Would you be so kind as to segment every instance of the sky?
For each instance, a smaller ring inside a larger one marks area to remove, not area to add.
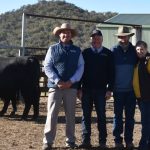
[[[121,14],[125,13],[126,14],[131,14],[129,13],[136,14],[146,14],[150,13],[150,0],[130,0],[120,1],[122,0],[64,0],[67,2],[74,4],[79,7],[86,10],[90,11],[101,12],[108,12],[108,11],[120,13]],[[37,3],[39,1],[37,0],[1,0],[0,5],[0,14],[5,12],[14,10],[18,9],[24,5],[33,4]]]

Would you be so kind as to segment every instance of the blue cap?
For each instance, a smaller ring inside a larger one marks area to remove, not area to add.
[[[99,30],[97,29],[92,31],[91,37],[96,36],[94,35],[102,36],[102,32]]]

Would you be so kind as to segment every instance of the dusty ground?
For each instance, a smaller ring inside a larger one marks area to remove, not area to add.
[[[31,149],[37,150],[41,150],[44,126],[46,118],[46,102],[47,98],[41,100],[40,105],[40,116],[38,122],[34,122],[29,119],[28,121],[21,121],[20,118],[24,107],[22,103],[18,105],[18,110],[17,115],[13,118],[9,118],[9,114],[11,110],[11,105],[9,108],[7,114],[3,117],[0,118],[0,150],[33,150]],[[54,145],[54,149],[61,150],[61,149],[65,149],[65,121],[64,117],[63,108],[60,112],[59,117],[57,129],[57,134],[56,139]],[[114,143],[112,133],[112,125],[113,109],[112,100],[108,100],[110,101],[107,101],[107,113],[106,111],[107,117],[108,139],[107,144],[109,148],[107,149],[113,149]],[[81,144],[81,123],[80,125],[82,113],[80,105],[80,101],[77,101],[76,116],[76,132],[77,144]],[[138,108],[136,108],[135,122],[134,139],[134,143],[137,148],[138,144],[141,135],[140,134],[141,127],[140,122],[140,117]],[[92,149],[99,149],[97,148],[98,142],[98,134],[96,122],[95,111],[93,111],[92,136],[92,144],[94,148]],[[2,103],[0,100],[0,110],[2,106]],[[29,114],[32,115],[32,109]]]

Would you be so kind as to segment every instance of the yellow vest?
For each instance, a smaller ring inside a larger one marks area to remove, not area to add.
[[[149,75],[150,73],[150,59],[148,61],[147,68]]]
[[[141,97],[140,87],[139,80],[139,76],[138,69],[139,63],[138,63],[135,68],[134,70],[133,81],[133,87],[135,94],[136,97],[139,98]],[[149,74],[150,72],[150,60],[149,58],[147,65],[147,70]]]
[[[141,97],[140,89],[139,80],[138,67],[139,64],[137,64],[134,70],[133,81],[133,87],[135,94],[136,97],[139,98]]]

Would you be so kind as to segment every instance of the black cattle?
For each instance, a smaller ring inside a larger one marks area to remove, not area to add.
[[[13,109],[13,114],[16,110],[16,102],[18,93],[20,92],[24,100],[25,106],[22,117],[22,119],[27,119],[28,114],[32,104],[33,106],[34,112],[33,116],[33,120],[37,118],[39,114],[39,106],[40,90],[39,85],[40,71],[40,67],[39,62],[35,57],[31,56],[27,56],[21,57],[23,56],[19,57],[0,57],[0,96],[3,100],[4,101],[4,105],[0,114],[3,115],[7,110],[7,109],[11,99],[12,103]]]

